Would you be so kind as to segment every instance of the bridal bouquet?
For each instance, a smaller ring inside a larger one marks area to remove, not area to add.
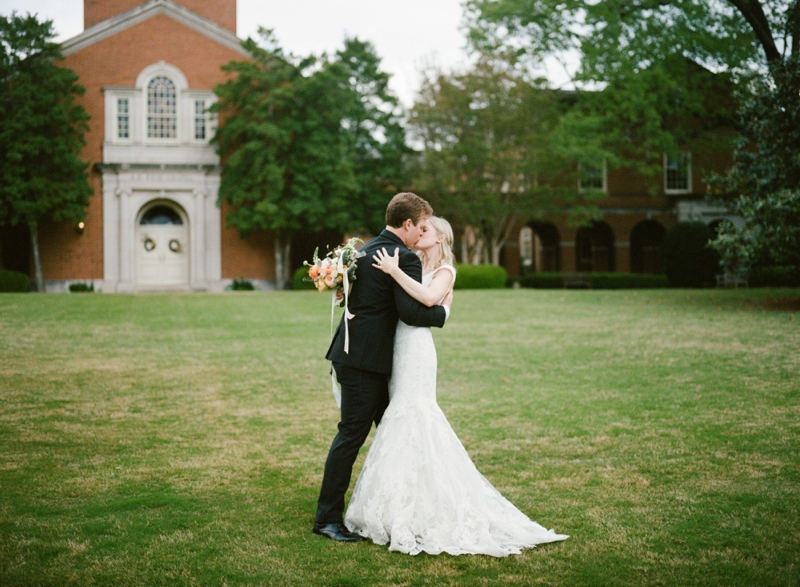
[[[304,266],[309,266],[308,275],[320,292],[332,290],[331,319],[331,337],[333,339],[334,307],[340,303],[336,298],[336,291],[342,288],[344,295],[344,351],[349,354],[349,321],[356,316],[349,311],[348,302],[350,286],[356,278],[356,260],[366,255],[356,250],[356,243],[363,244],[363,240],[353,237],[345,244],[336,248],[320,260],[318,253],[318,248],[314,251],[313,263],[304,262]],[[341,408],[341,396],[336,381],[335,372],[331,370],[332,389],[337,405]]]
[[[364,255],[355,249],[357,243],[363,244],[363,240],[353,237],[345,244],[340,246],[329,252],[324,258],[320,259],[318,255],[319,248],[315,249],[312,264],[305,260],[304,265],[309,267],[308,276],[314,283],[319,292],[343,288],[356,279],[355,271],[357,266],[356,260]]]

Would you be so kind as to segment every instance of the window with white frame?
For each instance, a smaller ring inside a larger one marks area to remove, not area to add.
[[[532,228],[528,226],[524,226],[520,231],[519,239],[520,255],[523,267],[527,268],[533,265],[533,245],[534,237]]]
[[[579,164],[579,191],[598,190],[606,192],[606,167],[604,159],[595,163],[585,163],[583,162]]]
[[[117,138],[122,139],[130,139],[130,102],[128,98],[117,98]]]
[[[162,74],[150,80],[147,89],[147,137],[159,139],[177,139],[177,93],[175,85],[172,80]]]
[[[206,101],[199,99],[194,101],[194,140],[206,140],[208,133],[208,115],[206,109]]]
[[[691,154],[687,152],[683,152],[673,156],[666,154],[664,156],[664,184],[666,193],[690,193],[692,189],[691,168]]]

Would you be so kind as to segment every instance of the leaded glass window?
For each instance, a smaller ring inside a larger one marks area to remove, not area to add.
[[[156,76],[148,83],[148,138],[172,139],[177,137],[177,98],[175,84],[167,76]]]
[[[197,140],[205,140],[207,132],[207,120],[205,100],[195,100],[194,125],[194,138]]]
[[[130,121],[129,98],[117,98],[117,137],[121,139],[128,139],[130,135]]]

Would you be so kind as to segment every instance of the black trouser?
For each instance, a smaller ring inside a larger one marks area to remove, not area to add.
[[[326,462],[315,521],[321,524],[342,523],[345,505],[344,498],[349,486],[354,462],[371,429],[373,423],[378,424],[388,404],[388,375],[376,373],[334,363],[337,379],[341,386],[341,420],[338,426],[339,431],[332,443]]]

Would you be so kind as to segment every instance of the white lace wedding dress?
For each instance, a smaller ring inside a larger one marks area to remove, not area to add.
[[[436,402],[437,357],[430,329],[409,326],[400,321],[396,333],[389,405],[377,430],[344,518],[347,527],[378,544],[389,544],[389,550],[415,555],[423,551],[432,554],[481,554],[504,557],[539,544],[568,539],[532,521],[499,493],[477,470]],[[423,277],[423,284],[428,286],[434,277],[432,273]],[[447,265],[439,269],[451,270],[455,277],[455,269]]]

